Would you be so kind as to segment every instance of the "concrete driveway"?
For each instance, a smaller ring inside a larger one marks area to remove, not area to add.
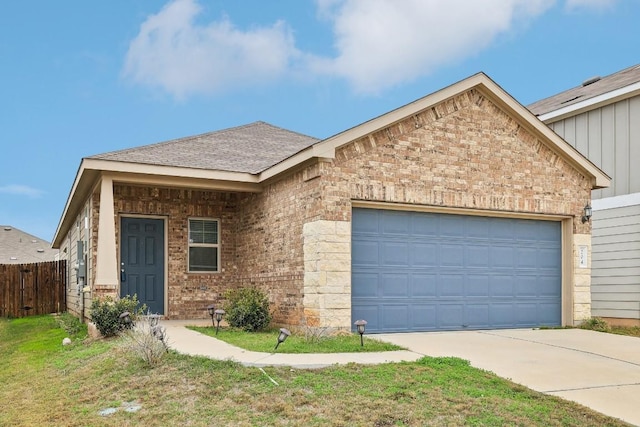
[[[381,334],[374,337],[400,345],[420,354],[431,356],[454,356],[469,360],[472,366],[487,370],[538,391],[574,401],[600,412],[640,426],[640,339],[636,338],[576,329],[532,330],[532,329],[509,330]]]

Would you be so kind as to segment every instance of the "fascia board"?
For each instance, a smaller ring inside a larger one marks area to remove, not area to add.
[[[554,122],[591,110],[623,100],[640,94],[640,82],[635,83],[597,96],[588,99],[538,116],[540,120],[546,123]]]
[[[106,173],[111,174],[115,182],[127,182],[150,185],[176,186],[214,190],[252,192],[262,192],[257,176],[247,173],[241,173],[183,168],[167,166],[149,165],[85,158],[81,163],[66,203],[52,242],[52,248],[59,248],[69,228],[74,222],[73,218],[85,202],[91,190],[95,185],[101,174]]]

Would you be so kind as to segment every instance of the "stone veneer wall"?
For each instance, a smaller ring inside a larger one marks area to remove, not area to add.
[[[320,164],[323,204],[321,222],[305,225],[305,310],[325,324],[331,319],[340,319],[340,326],[347,328],[351,326],[345,317],[345,310],[351,305],[350,276],[341,296],[337,291],[339,287],[328,285],[325,276],[330,271],[344,272],[341,267],[350,262],[350,252],[318,251],[314,249],[320,234],[326,233],[327,239],[340,238],[328,231],[342,223],[351,225],[352,200],[382,202],[453,208],[479,209],[492,211],[560,215],[574,217],[573,226],[574,243],[567,246],[576,248],[590,233],[590,224],[581,224],[580,217],[583,206],[589,201],[592,182],[478,91],[471,90],[380,131],[357,140],[337,150],[334,161]],[[585,318],[590,311],[589,293],[590,279],[586,271],[578,269],[575,262],[573,268],[573,315],[576,321]],[[340,299],[344,304],[335,304]]]

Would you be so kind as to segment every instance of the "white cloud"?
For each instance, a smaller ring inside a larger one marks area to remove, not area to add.
[[[366,94],[377,94],[390,87],[414,80],[431,73],[444,66],[454,64],[487,49],[500,35],[525,31],[527,22],[539,17],[556,4],[564,4],[565,10],[583,9],[596,10],[612,6],[615,0],[508,0],[316,0],[317,16],[332,28],[334,40],[335,55],[321,56],[296,49],[292,30],[283,20],[268,26],[239,29],[226,17],[207,23],[195,22],[201,11],[198,0],[173,0],[158,13],[148,17],[129,46],[123,74],[135,83],[160,88],[180,99],[198,93],[215,93],[228,89],[266,83],[285,77],[329,77],[345,79],[354,91]]]
[[[157,14],[151,16],[141,25],[139,33],[130,44],[124,67],[124,76],[137,83],[161,88],[180,99],[195,93],[213,93],[235,86],[267,82],[280,77],[288,71],[291,62],[298,54],[295,48],[291,31],[284,22],[277,22],[269,27],[255,27],[245,31],[238,29],[226,18],[204,25],[197,24],[193,20],[202,10],[195,0],[175,0],[167,5]]]
[[[10,184],[8,185],[0,186],[0,193],[3,193],[26,196],[30,198],[36,198],[40,197],[43,193],[42,191],[25,185]]]
[[[318,58],[313,66],[317,72],[340,76],[348,80],[357,92],[376,93],[386,88],[430,73],[439,67],[468,57],[487,47],[502,33],[512,30],[517,23],[536,17],[552,6],[554,0],[489,0],[479,1],[457,0],[405,0],[401,2],[385,0],[318,0],[320,16],[329,16],[333,23],[337,56],[333,58]]]
[[[580,9],[585,9],[599,11],[605,10],[610,8],[614,6],[617,0],[566,0],[565,6],[567,10],[572,11]]]

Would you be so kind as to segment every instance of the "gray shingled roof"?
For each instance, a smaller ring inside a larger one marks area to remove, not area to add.
[[[318,139],[277,127],[264,122],[255,122],[246,125],[179,139],[92,156],[88,158],[123,162],[236,172],[257,174],[319,141]]]
[[[542,115],[589,99],[624,87],[640,81],[640,65],[636,65],[602,78],[590,84],[582,85],[528,105],[527,107],[534,115]]]
[[[0,264],[17,264],[53,261],[58,250],[52,249],[50,243],[32,235],[8,225],[0,226]]]

